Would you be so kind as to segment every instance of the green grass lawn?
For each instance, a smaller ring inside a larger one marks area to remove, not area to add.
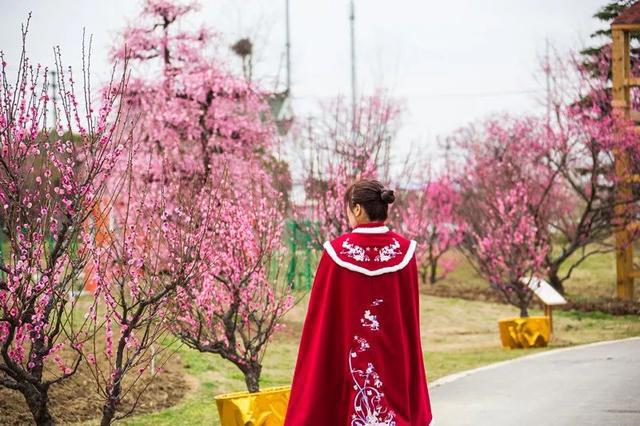
[[[616,283],[615,254],[611,253],[600,253],[589,256],[579,267],[573,270],[569,279],[564,284],[566,296],[573,300],[606,297],[616,297]],[[486,281],[478,275],[461,253],[457,252],[452,252],[445,255],[456,262],[456,269],[435,285],[452,286],[470,290],[489,287]],[[572,262],[580,257],[575,253],[563,266],[560,271],[562,276],[566,274]],[[636,279],[635,300],[640,301],[640,285]],[[640,254],[640,247],[636,252]]]

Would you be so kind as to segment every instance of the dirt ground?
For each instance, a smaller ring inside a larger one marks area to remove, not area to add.
[[[95,419],[99,419],[101,412],[101,398],[96,389],[92,377],[87,369],[81,367],[76,374],[61,384],[53,385],[50,391],[50,408],[54,417],[59,424],[67,424]],[[181,359],[176,355],[165,364],[162,372],[158,374],[143,394],[136,409],[136,414],[146,413],[163,409],[176,404],[180,402],[191,386],[186,381]],[[0,387],[0,425],[22,425],[35,424],[21,394],[15,391]],[[124,398],[124,406],[132,403],[135,392]]]

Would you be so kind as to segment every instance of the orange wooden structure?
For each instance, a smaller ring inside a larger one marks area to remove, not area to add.
[[[93,210],[91,216],[92,222],[90,226],[95,234],[95,242],[96,246],[103,247],[108,244],[110,240],[110,230],[112,229],[110,209],[106,206],[102,205],[105,203],[97,202]],[[84,269],[85,281],[83,291],[88,293],[92,293],[97,289],[97,284],[93,272],[93,267],[91,264],[87,264]]]
[[[612,34],[612,106],[617,113],[635,121],[640,122],[640,112],[633,110],[631,103],[631,95],[630,91],[632,87],[640,87],[640,76],[634,76],[631,71],[630,50],[630,34],[640,34],[640,1],[620,13],[613,21],[611,26]],[[617,294],[620,299],[634,299],[634,278],[640,278],[640,269],[634,265],[634,258],[632,241],[634,229],[639,225],[626,223],[616,229],[615,237],[616,243]],[[623,214],[632,196],[632,185],[640,183],[640,175],[631,173],[629,157],[623,152],[615,152],[615,170],[619,180],[617,191],[618,203],[616,203],[617,216]],[[640,130],[640,125],[636,129]]]

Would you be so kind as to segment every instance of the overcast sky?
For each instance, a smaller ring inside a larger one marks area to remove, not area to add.
[[[424,0],[356,0],[356,32],[358,91],[365,94],[377,87],[385,87],[404,101],[403,127],[396,142],[396,151],[401,152],[413,141],[435,153],[438,137],[445,136],[457,128],[494,112],[529,113],[539,108],[536,97],[544,93],[544,83],[535,77],[540,56],[544,54],[546,41],[560,49],[578,49],[589,43],[589,34],[601,25],[591,17],[607,1],[587,0],[459,0],[455,2]],[[108,74],[107,47],[113,44],[120,29],[137,15],[142,2],[134,0],[85,1],[77,0],[0,0],[0,46],[10,63],[17,61],[20,37],[20,23],[24,21],[29,11],[33,12],[28,49],[32,60],[52,65],[52,45],[61,45],[65,63],[79,68],[82,27],[94,35],[93,76],[95,80],[104,80]],[[307,114],[320,99],[350,93],[349,0],[291,0],[291,16],[293,105],[296,113]],[[203,22],[219,33],[221,46],[227,46],[240,37],[249,36],[255,41],[257,76],[271,83],[278,74],[284,79],[284,34],[285,0],[202,0],[203,9],[190,19],[190,25]],[[220,49],[220,55],[228,55],[228,49]]]

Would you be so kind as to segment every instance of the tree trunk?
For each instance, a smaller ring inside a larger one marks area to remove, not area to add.
[[[51,414],[48,409],[48,389],[38,388],[29,383],[25,385],[22,391],[24,398],[36,424],[40,426],[50,425],[54,425],[55,423]]]
[[[429,244],[428,251],[428,257],[429,261],[428,265],[430,272],[429,276],[429,280],[432,285],[434,285],[436,281],[437,264],[437,260],[434,256],[433,249],[433,242],[432,240]]]
[[[114,381],[113,390],[108,394],[108,398],[103,406],[101,424],[101,426],[109,426],[112,422],[116,414],[117,409],[121,395],[121,382],[122,376],[117,376]]]
[[[564,287],[562,281],[559,276],[558,272],[559,268],[559,265],[551,264],[549,268],[548,276],[549,282],[553,288],[561,294],[564,295],[565,293]]]
[[[259,382],[261,371],[262,366],[259,364],[251,364],[246,366],[243,371],[245,377],[245,381],[247,388],[250,393],[254,393],[259,391]]]
[[[435,284],[437,280],[437,263],[434,259],[430,264],[430,282],[431,284]]]
[[[528,308],[526,303],[525,302],[521,302],[520,309],[520,317],[523,318],[529,317],[528,312]]]
[[[109,398],[109,400],[105,403],[103,407],[102,412],[101,426],[109,426],[115,417],[117,404],[117,400],[113,398]]]
[[[423,266],[419,268],[419,276],[421,284],[423,284],[423,285],[427,283],[427,267],[425,266]]]

